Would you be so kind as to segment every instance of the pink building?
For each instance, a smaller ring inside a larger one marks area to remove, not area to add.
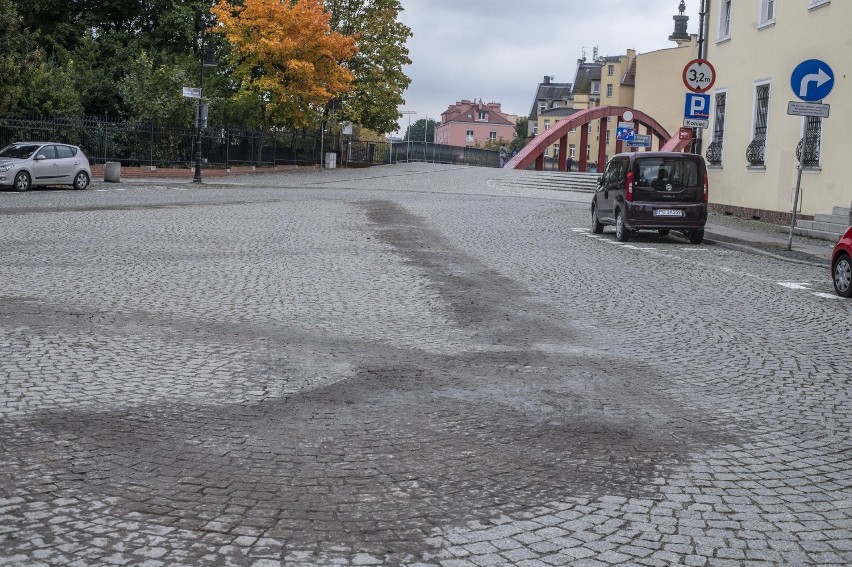
[[[435,131],[435,143],[463,147],[483,145],[490,140],[504,139],[508,144],[515,136],[515,123],[505,114],[501,112],[501,104],[492,102],[485,104],[481,101],[462,100],[451,106],[441,115],[441,122]]]

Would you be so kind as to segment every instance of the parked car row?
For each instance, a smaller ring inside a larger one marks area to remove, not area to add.
[[[0,186],[9,186],[18,191],[26,191],[32,187],[58,185],[69,185],[78,190],[85,190],[90,183],[91,171],[88,159],[83,151],[78,146],[48,142],[22,142],[12,144],[0,150]]]

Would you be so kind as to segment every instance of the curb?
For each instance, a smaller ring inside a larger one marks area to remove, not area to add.
[[[808,256],[810,260],[791,258],[759,248],[738,242],[732,242],[715,238],[711,235],[705,234],[705,238],[704,242],[725,248],[766,256],[775,259],[797,264],[829,269],[830,265],[830,260],[820,258],[803,253],[802,254]]]

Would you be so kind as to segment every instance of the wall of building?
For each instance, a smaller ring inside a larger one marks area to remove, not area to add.
[[[797,100],[789,81],[793,70],[801,61],[818,58],[831,66],[835,75],[835,88],[824,102],[831,105],[829,118],[823,120],[819,167],[803,169],[801,213],[807,215],[830,212],[833,206],[849,206],[852,199],[852,186],[847,182],[845,149],[852,123],[852,44],[849,27],[852,22],[852,3],[847,0],[786,0],[774,2],[776,12],[774,20],[761,23],[761,7],[766,0],[737,0],[731,3],[730,34],[720,34],[720,14],[727,2],[716,0],[711,5],[707,57],[717,70],[717,80],[710,94],[726,93],[726,105],[721,165],[710,170],[711,202],[735,209],[790,213],[797,174],[796,147],[802,136],[803,118],[787,115],[787,102]],[[770,84],[770,93],[766,137],[765,166],[751,168],[746,158],[746,150],[753,137],[755,110],[755,92],[757,84]],[[706,131],[705,151],[713,134],[715,110],[711,115],[711,129]]]
[[[491,132],[496,132],[496,138],[511,142],[515,134],[513,125],[497,124],[482,122],[450,122],[439,125],[435,132],[435,143],[464,147],[469,146],[483,145],[488,142]],[[472,141],[468,139],[467,131],[472,129],[473,133]]]
[[[673,137],[683,124],[685,96],[688,91],[683,82],[682,71],[687,64],[698,56],[697,37],[688,43],[677,47],[637,55],[636,84],[634,99],[634,107],[655,118]],[[655,137],[653,149],[657,149],[657,141]]]

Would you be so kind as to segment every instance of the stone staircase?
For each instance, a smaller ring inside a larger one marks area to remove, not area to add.
[[[852,223],[852,215],[850,215],[850,208],[838,207],[834,207],[831,214],[821,214],[815,215],[813,220],[797,220],[793,233],[796,235],[836,242]],[[789,227],[785,232],[789,233]]]
[[[500,186],[568,191],[594,192],[598,183],[599,173],[562,172],[550,171],[516,170],[496,181]]]

